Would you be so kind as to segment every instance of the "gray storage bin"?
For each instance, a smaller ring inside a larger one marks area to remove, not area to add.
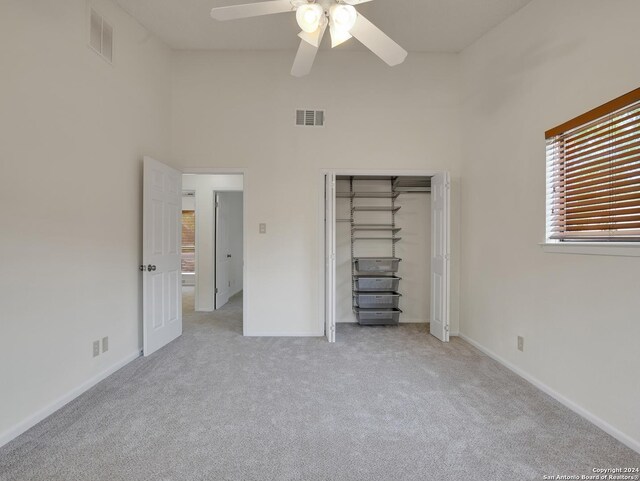
[[[356,316],[359,324],[364,325],[387,325],[398,324],[401,311],[400,309],[389,309],[385,310],[373,309],[364,309],[356,307],[355,310]]]
[[[398,266],[401,259],[393,257],[356,257],[354,260],[356,270],[362,272],[395,272],[398,270]]]
[[[389,309],[398,307],[401,294],[393,292],[354,292],[355,303],[357,307],[364,308]]]
[[[356,291],[397,291],[399,286],[400,277],[394,276],[361,275],[354,276],[355,288]]]

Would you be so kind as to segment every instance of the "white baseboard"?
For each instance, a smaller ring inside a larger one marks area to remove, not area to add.
[[[320,332],[316,331],[247,331],[243,336],[250,337],[320,337],[324,336],[324,331]]]
[[[9,429],[0,434],[0,448],[43,420],[91,388],[135,359],[141,356],[141,351],[138,350],[122,359],[103,371],[73,389],[69,392],[38,411]]]
[[[399,324],[427,324],[431,322],[429,320],[419,319],[407,319],[400,316]]]
[[[607,422],[590,412],[551,388],[539,380],[514,365],[474,340],[459,332],[459,337],[464,340],[524,379],[568,408],[581,416],[636,452],[640,453],[640,441],[632,438],[619,430]]]
[[[231,291],[229,295],[229,299],[230,298],[238,294],[243,291],[242,285],[241,287],[236,289],[235,291]]]

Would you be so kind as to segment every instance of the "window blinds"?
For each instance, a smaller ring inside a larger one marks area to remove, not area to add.
[[[195,211],[191,210],[182,210],[182,245],[181,268],[182,272],[195,272]]]
[[[630,93],[546,132],[547,151],[547,238],[562,241],[640,241],[640,88]]]

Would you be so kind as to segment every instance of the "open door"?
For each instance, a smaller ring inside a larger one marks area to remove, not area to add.
[[[335,342],[336,320],[336,305],[335,296],[336,274],[336,248],[335,217],[336,203],[335,188],[336,182],[334,173],[325,175],[325,260],[326,264],[325,273],[325,334],[329,342]]]
[[[215,199],[215,309],[219,309],[229,301],[230,285],[231,248],[229,230],[229,220],[230,216],[228,199],[222,194],[216,192]]]
[[[431,280],[431,305],[430,334],[444,342],[449,342],[449,287],[450,253],[449,241],[450,231],[449,213],[450,205],[450,182],[448,173],[435,174],[431,179],[432,233]]]
[[[181,262],[181,227],[182,177],[181,172],[146,156],[144,162],[143,187],[143,263],[140,268],[143,272],[143,354],[147,356],[164,346],[182,334]]]

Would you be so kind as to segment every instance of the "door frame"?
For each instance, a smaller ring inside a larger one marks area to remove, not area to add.
[[[243,320],[242,324],[243,328],[243,336],[248,336],[247,329],[247,324],[250,302],[247,271],[248,261],[247,235],[248,231],[247,208],[247,203],[249,198],[248,179],[248,169],[242,168],[209,168],[203,167],[197,168],[186,167],[181,169],[182,174],[223,175],[243,175],[243,264]],[[215,283],[215,255],[213,260],[214,264],[214,285]],[[215,309],[215,291],[214,294],[213,304]],[[196,255],[196,263],[197,261],[197,253]]]
[[[326,270],[325,245],[325,195],[326,175],[331,174],[338,176],[378,176],[382,177],[397,176],[431,176],[447,172],[443,170],[399,169],[321,169],[319,179],[318,218],[318,229],[320,241],[318,250],[319,282],[318,328],[320,332],[325,332],[326,306],[325,283]],[[448,225],[450,230],[451,222],[451,206],[449,206],[448,215],[445,221]],[[451,274],[448,275],[448,292],[451,293]],[[447,296],[448,312],[451,313],[450,304],[450,295]],[[335,233],[335,218],[332,227]],[[334,285],[334,300],[336,294]],[[334,201],[335,199],[335,188],[334,190]],[[448,322],[450,327],[450,316]]]

